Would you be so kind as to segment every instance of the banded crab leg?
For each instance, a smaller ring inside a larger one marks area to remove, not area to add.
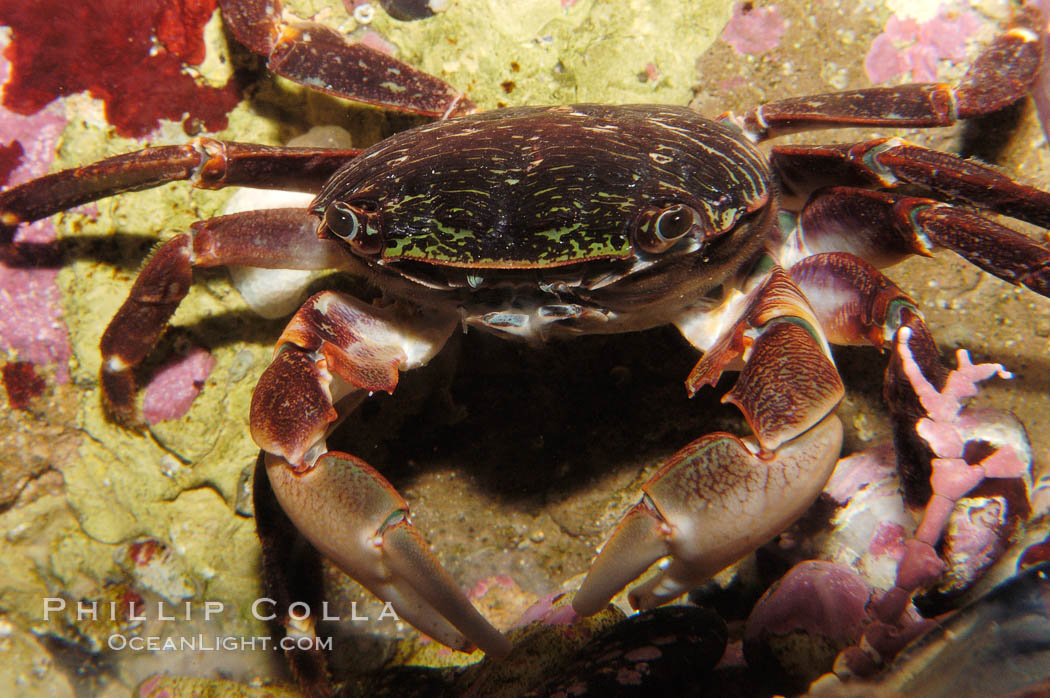
[[[793,523],[819,495],[838,457],[842,439],[842,425],[832,413],[844,392],[813,311],[784,271],[775,266],[747,295],[728,302],[720,316],[690,315],[677,322],[687,339],[707,350],[687,380],[689,391],[716,382],[724,369],[734,368],[741,359],[746,362],[734,388],[722,400],[738,405],[751,427],[755,438],[741,439],[726,433],[708,434],[678,451],[643,487],[643,497],[622,519],[593,564],[571,605],[584,616],[599,612],[617,592],[662,557],[671,559],[651,580],[631,590],[628,601],[638,610],[666,603],[741,558]],[[720,336],[713,346],[703,346],[704,337]]]
[[[860,257],[844,251],[809,254],[788,269],[792,279],[807,296],[830,342],[839,345],[871,345],[884,351],[893,345],[901,328],[907,328],[909,349],[917,365],[931,383],[942,387],[949,374],[941,362],[940,352],[914,301],[875,267]],[[929,464],[934,454],[915,431],[915,424],[926,414],[905,373],[896,353],[890,355],[884,378],[884,395],[894,427],[895,447],[901,467],[900,477],[909,500],[920,503],[929,492]]]
[[[293,81],[341,98],[403,111],[441,117],[472,113],[474,104],[460,92],[443,81],[362,43],[346,41],[341,34],[321,24],[300,21],[285,22],[280,0],[223,0],[220,4],[225,23],[237,39],[252,51],[266,58],[269,71]]]
[[[16,227],[107,196],[154,187],[171,181],[189,180],[197,187],[247,186],[317,192],[336,169],[361,151],[314,148],[281,148],[197,138],[185,145],[153,147],[42,177],[0,193],[0,244],[10,243]],[[300,22],[285,24],[280,0],[225,0],[221,3],[224,20],[234,35],[248,48],[268,58],[268,68],[281,76],[345,99],[427,115],[443,117],[473,112],[474,104],[446,83],[364,44],[347,42],[340,34],[320,24]]]
[[[217,189],[229,186],[246,186],[316,193],[338,168],[357,155],[360,150],[305,147],[279,147],[197,138],[184,145],[151,147],[41,177],[0,192],[0,244],[10,243],[18,225],[35,221],[77,206],[121,193],[157,187],[169,182],[187,180],[196,188]]]
[[[344,267],[351,262],[348,254],[338,242],[317,238],[316,219],[305,209],[289,208],[238,213],[194,223],[189,234],[175,235],[156,250],[137,277],[128,296],[106,328],[100,344],[103,359],[100,378],[104,402],[110,415],[125,423],[136,423],[134,370],[147,356],[166,328],[169,321],[192,284],[192,268],[240,264],[265,268],[318,270]]]
[[[934,200],[845,187],[817,190],[800,212],[788,253],[801,260],[790,269],[793,277],[812,299],[839,298],[846,286],[840,281],[830,282],[832,265],[858,270],[867,265],[853,254],[884,267],[912,254],[929,256],[938,248],[950,249],[980,268],[1014,284],[1021,284],[1045,296],[1050,296],[1050,248],[978,214]],[[894,437],[906,496],[912,503],[921,504],[930,496],[930,461],[934,455],[915,430],[915,424],[927,414],[905,373],[897,352],[892,353],[887,371],[885,392],[894,425]],[[940,352],[913,303],[908,300],[892,330],[909,327],[908,345],[926,379],[940,390],[948,373],[940,362]],[[872,286],[881,275],[874,271],[859,273],[851,284]],[[827,323],[838,322],[829,310],[821,318]],[[889,333],[874,345],[893,338]],[[847,314],[859,315],[855,306]]]
[[[958,85],[927,83],[863,89],[781,100],[754,107],[739,117],[727,113],[722,119],[734,123],[756,142],[801,131],[853,126],[925,127],[949,126],[956,121],[994,112],[1015,102],[1028,92],[1037,75],[1042,61],[1043,47],[1042,42],[1043,20],[1040,12],[1033,7],[1018,9],[1009,25],[975,61]]]
[[[1050,227],[1050,193],[1015,181],[992,168],[972,160],[933,150],[896,138],[873,140],[854,144],[774,146],[770,160],[787,193],[803,199],[818,188],[831,185],[866,188],[889,188],[911,185],[1046,228]]]
[[[959,350],[958,369],[949,373],[941,363],[939,351],[913,301],[871,264],[847,252],[826,252],[807,256],[789,269],[792,278],[811,300],[830,342],[838,344],[869,344],[891,351],[883,388],[895,425],[896,451],[903,467],[900,476],[907,497],[916,504],[925,503],[925,514],[898,563],[894,585],[871,604],[876,619],[865,631],[862,642],[843,651],[836,663],[857,674],[870,675],[899,651],[907,641],[927,629],[929,622],[904,622],[903,613],[916,590],[938,579],[944,566],[936,547],[956,501],[984,478],[1025,478],[1028,448],[1023,432],[1016,433],[985,416],[959,419],[962,403],[976,393],[975,383],[997,373],[1005,377],[999,364],[972,365],[965,351]],[[977,461],[978,449],[964,461],[964,444],[971,439],[994,451]],[[984,429],[983,424],[996,424],[993,429]]]
[[[336,292],[322,292],[306,302],[281,335],[273,361],[261,377],[253,395],[250,420],[253,439],[265,453],[260,462],[276,500],[293,525],[323,555],[381,599],[390,602],[400,618],[449,647],[466,652],[475,645],[493,656],[505,656],[510,650],[510,643],[476,611],[433,555],[410,520],[408,504],[376,470],[355,456],[327,450],[325,439],[341,418],[376,391],[394,392],[400,371],[422,366],[440,350],[459,323],[458,316],[432,312],[425,313],[397,304],[379,308]]]
[[[1014,284],[1021,284],[1044,296],[1050,296],[1050,249],[1023,235],[978,214],[935,200],[847,187],[837,187],[819,191],[812,196],[800,214],[799,225],[806,251],[817,252],[842,250],[856,253],[883,265],[892,264],[910,254],[929,256],[939,248],[951,250],[985,271]]]

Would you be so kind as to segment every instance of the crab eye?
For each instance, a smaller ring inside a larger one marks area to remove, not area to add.
[[[694,220],[691,211],[681,204],[665,210],[656,218],[654,232],[659,239],[666,242],[677,240],[686,234],[691,228]]]
[[[354,208],[343,202],[337,201],[329,205],[324,216],[324,225],[333,234],[347,241],[353,241],[358,235],[362,227],[362,222]]]
[[[324,226],[333,235],[351,244],[356,251],[362,254],[373,255],[381,251],[383,244],[381,232],[381,217],[378,204],[370,200],[362,200],[351,203],[343,201],[335,201],[328,205],[324,217]]]
[[[642,251],[653,254],[664,252],[691,231],[697,222],[698,218],[695,210],[683,204],[677,204],[666,207],[649,209],[642,213],[638,222],[635,235],[635,243]]]

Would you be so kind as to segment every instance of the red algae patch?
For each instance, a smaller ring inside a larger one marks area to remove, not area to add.
[[[12,64],[11,75],[3,90],[3,107],[20,114],[34,114],[56,98],[84,91],[104,101],[106,118],[123,137],[143,137],[157,127],[161,119],[192,121],[213,132],[227,127],[226,114],[239,102],[239,89],[233,81],[220,88],[201,84],[184,69],[187,64],[199,64],[204,58],[203,28],[214,11],[216,0],[140,0],[131,4],[123,0],[98,0],[88,3],[70,3],[59,0],[40,0],[36,2],[0,3],[0,24],[12,28],[12,40],[3,53]]]
[[[31,399],[43,393],[45,386],[44,380],[36,374],[33,364],[29,362],[11,362],[4,365],[2,369],[2,376],[10,407],[17,409],[26,409]]]
[[[19,165],[24,154],[24,150],[22,145],[18,140],[14,140],[7,144],[0,143],[0,186],[7,184],[9,178],[11,174]]]

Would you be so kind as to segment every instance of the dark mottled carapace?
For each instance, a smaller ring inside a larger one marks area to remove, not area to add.
[[[393,136],[362,154],[334,175],[316,199],[312,209],[321,216],[333,202],[344,202],[369,212],[371,243],[364,255],[388,262],[410,260],[454,267],[501,269],[546,268],[606,259],[627,259],[638,252],[631,236],[645,211],[684,203],[698,213],[699,237],[716,235],[732,228],[742,216],[769,201],[768,166],[742,135],[682,107],[574,105],[570,106],[512,108],[428,124]]]

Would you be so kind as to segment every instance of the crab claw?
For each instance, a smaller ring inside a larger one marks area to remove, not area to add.
[[[400,372],[422,366],[439,351],[458,321],[453,315],[417,314],[413,308],[396,304],[377,306],[334,292],[321,292],[306,302],[282,333],[274,360],[261,377],[253,395],[250,420],[253,439],[266,454],[264,460],[268,482],[284,514],[317,551],[381,599],[390,603],[399,617],[449,647],[467,652],[475,645],[495,657],[509,654],[511,644],[474,609],[410,522],[408,504],[382,475],[364,461],[344,453],[327,450],[326,438],[339,419],[375,391],[394,392]]]
[[[481,616],[436,559],[409,518],[408,505],[387,480],[365,462],[345,453],[329,452],[321,456],[311,468],[298,473],[281,457],[267,454],[265,462],[270,483],[281,506],[296,527],[323,555],[381,599],[390,603],[399,617],[445,645],[461,651],[470,651],[475,645],[487,653],[499,657],[505,656],[511,651],[511,643]]]
[[[830,415],[804,433],[781,447],[767,460],[755,446],[728,433],[707,434],[679,451],[643,486],[643,499],[627,512],[593,564],[571,605],[578,614],[591,615],[602,610],[616,593],[647,570],[658,559],[670,556],[670,560],[656,576],[631,590],[628,600],[635,609],[644,610],[669,602],[757,548],[794,522],[816,499],[830,475],[841,448],[842,427],[836,416]]]

